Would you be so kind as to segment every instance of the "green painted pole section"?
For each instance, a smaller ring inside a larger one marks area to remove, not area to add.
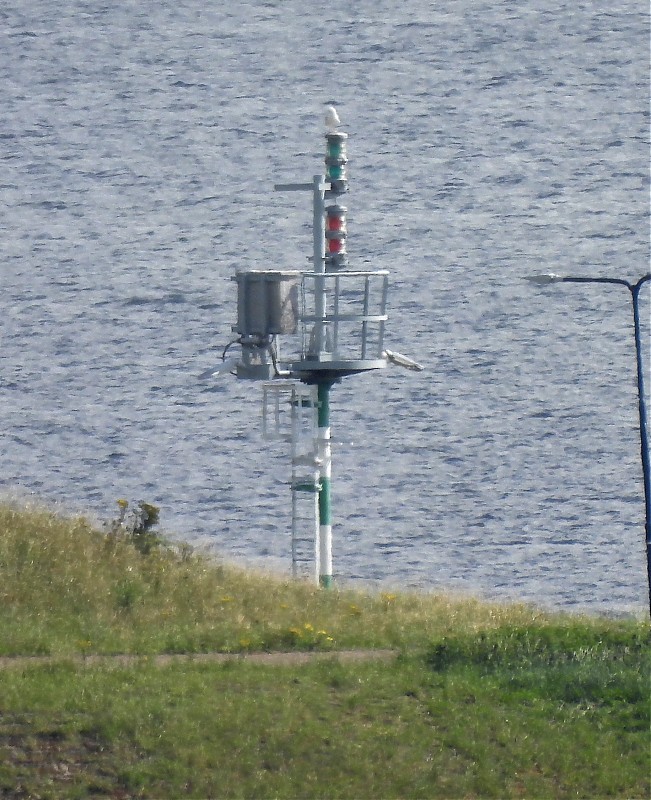
[[[319,382],[317,386],[318,392],[318,430],[317,434],[318,446],[318,454],[321,461],[321,469],[319,503],[320,559],[320,567],[321,573],[319,579],[320,585],[326,588],[331,588],[333,584],[332,563],[332,529],[331,506],[331,458],[329,394],[332,383],[328,382]]]

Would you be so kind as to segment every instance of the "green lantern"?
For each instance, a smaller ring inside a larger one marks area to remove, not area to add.
[[[326,179],[331,183],[331,194],[338,195],[347,191],[347,183],[346,166],[347,162],[346,147],[347,134],[340,132],[331,131],[326,134],[326,154],[325,158],[326,170]]]

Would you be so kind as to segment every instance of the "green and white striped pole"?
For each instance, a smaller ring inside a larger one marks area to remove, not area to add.
[[[332,530],[331,507],[331,461],[329,395],[332,384],[330,381],[317,383],[318,410],[317,450],[320,461],[319,524],[320,570],[319,582],[322,587],[331,588],[333,584],[332,565]]]

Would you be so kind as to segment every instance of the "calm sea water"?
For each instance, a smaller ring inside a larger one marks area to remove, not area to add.
[[[117,497],[160,504],[163,527],[178,538],[215,548],[227,558],[289,571],[289,459],[284,447],[261,442],[259,386],[231,379],[213,385],[197,380],[229,340],[235,316],[234,272],[238,269],[304,268],[311,252],[309,196],[274,194],[273,183],[308,180],[323,170],[322,103],[335,99],[349,138],[349,250],[352,267],[391,270],[389,345],[427,365],[421,374],[395,370],[346,380],[332,391],[335,571],[340,580],[524,600],[554,608],[642,614],[647,604],[642,486],[631,310],[626,290],[601,286],[532,287],[521,276],[544,272],[637,279],[649,269],[648,208],[648,4],[630,0],[609,2],[424,0],[331,1],[309,14],[294,0],[231,4],[161,0],[157,3],[7,0],[0,10],[0,275],[0,489],[6,497],[30,498],[104,520],[115,516]],[[649,343],[649,290],[642,293],[645,346]]]

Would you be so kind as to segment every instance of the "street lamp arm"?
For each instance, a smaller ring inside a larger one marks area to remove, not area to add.
[[[651,273],[648,273],[638,280],[638,281],[632,288],[633,291],[638,292],[642,285],[646,282],[650,280],[651,280]]]
[[[634,284],[622,278],[608,277],[570,276],[561,275],[553,273],[540,274],[525,276],[525,280],[541,285],[546,285],[552,283],[566,282],[577,283],[593,283],[623,285],[631,291],[638,291],[642,284],[651,279],[651,273],[645,275]]]
[[[560,276],[559,280],[560,282],[583,283],[591,283],[608,284],[623,285],[631,291],[633,287],[627,280],[619,278],[607,277],[592,277],[570,276]]]
[[[622,285],[629,289],[632,293],[637,294],[642,285],[647,281],[651,279],[651,273],[645,275],[634,284],[624,279],[611,277],[591,277],[569,276],[558,276],[557,280],[561,282],[584,283],[589,283],[612,284]]]

